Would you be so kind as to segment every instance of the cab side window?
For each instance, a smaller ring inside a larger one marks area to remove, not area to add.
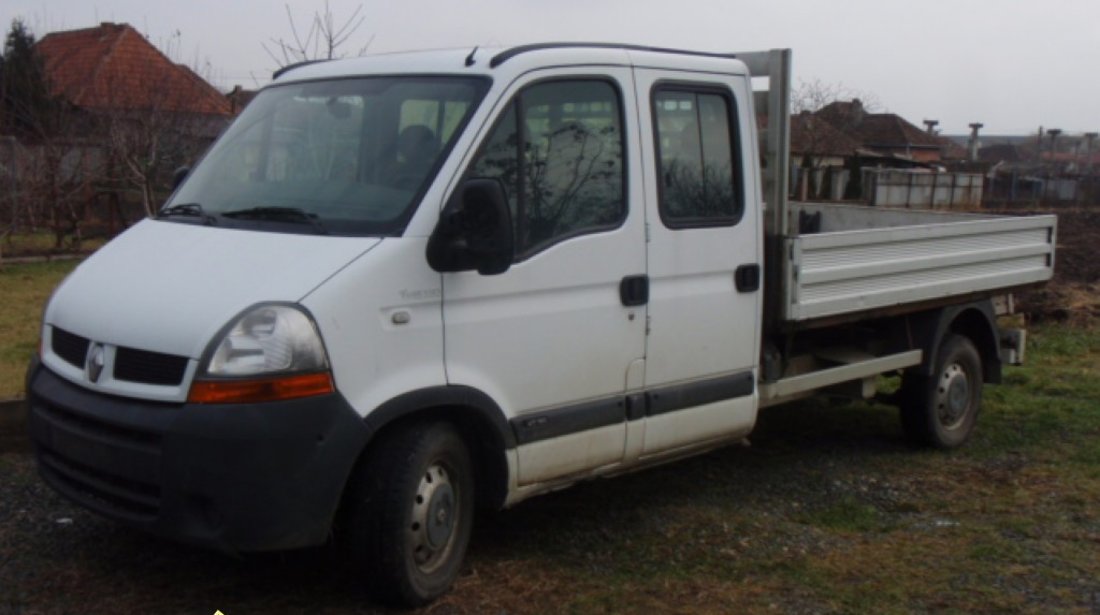
[[[743,211],[743,190],[738,153],[734,102],[728,93],[712,88],[675,85],[658,87],[653,95],[659,188],[659,212],[664,224],[671,228],[689,228],[734,225],[740,219]]]
[[[515,226],[516,261],[522,260],[562,240],[575,236],[618,227],[626,217],[623,134],[620,101],[617,88],[608,81],[592,79],[546,81],[527,87],[512,100],[487,139],[470,170],[469,177],[500,179],[504,185]]]

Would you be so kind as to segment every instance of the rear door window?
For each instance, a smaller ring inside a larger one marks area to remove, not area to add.
[[[736,130],[734,101],[728,93],[713,87],[658,86],[653,95],[659,191],[659,213],[665,225],[671,228],[685,228],[734,225],[742,217],[744,197],[740,169],[738,134]]]

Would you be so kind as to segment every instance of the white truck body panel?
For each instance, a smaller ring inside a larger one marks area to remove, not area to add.
[[[791,260],[785,285],[784,319],[799,321],[994,290],[1014,288],[1048,280],[1053,276],[1056,216],[1010,218],[963,215],[953,220],[951,214],[940,214],[939,222],[798,235],[787,239],[785,252]],[[830,206],[817,206],[824,219],[830,215]],[[864,208],[864,216],[870,220],[874,211]]]
[[[652,171],[645,174],[646,214],[648,225],[649,329],[646,341],[646,389],[747,372],[755,379],[760,345],[759,331],[762,292],[740,292],[734,284],[738,266],[762,263],[762,221],[759,194],[751,181],[744,181],[742,216],[735,224],[700,228],[672,228],[662,220],[658,205],[662,178]],[[642,457],[720,437],[738,437],[750,432],[755,422],[755,390],[749,395],[646,419]],[[646,68],[635,69],[637,99],[648,100],[664,84],[686,83],[725,92],[732,103],[739,162],[755,169],[755,142],[750,137],[754,115],[747,71],[740,62],[723,61],[721,71],[687,75],[671,68],[648,68],[668,64],[668,58],[650,59],[648,54],[635,52],[632,59]],[[645,161],[658,159],[653,104],[642,105],[639,126]],[[746,173],[747,177],[757,177],[755,170]]]
[[[165,401],[184,401],[196,364],[213,337],[240,311],[261,302],[298,302],[343,267],[378,244],[378,237],[332,237],[241,231],[146,220],[135,225],[84,261],[56,291],[44,314],[43,363],[76,384],[104,393]],[[188,357],[192,361],[186,379],[178,386],[160,386],[121,381],[110,377],[114,352],[119,346]],[[106,377],[92,384],[81,369],[53,354],[50,337],[54,326],[103,344],[107,352]]]
[[[446,381],[443,365],[442,293],[440,276],[429,268],[423,258],[426,239],[417,237],[385,238],[368,254],[356,260],[300,302],[312,313],[326,345],[336,386],[359,414],[365,416],[385,402],[407,392],[438,385]]]

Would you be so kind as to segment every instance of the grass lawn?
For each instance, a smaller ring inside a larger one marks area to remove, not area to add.
[[[23,378],[28,361],[38,342],[40,329],[40,318],[47,299],[52,291],[68,273],[74,269],[79,262],[75,260],[0,266],[0,350],[0,399],[23,397]]]
[[[52,232],[41,231],[32,233],[24,233],[6,236],[0,239],[0,255],[6,258],[61,253],[75,252],[71,237],[66,237],[61,248],[55,247],[56,239]],[[79,252],[89,253],[106,243],[107,239],[101,236],[84,238],[80,245]]]

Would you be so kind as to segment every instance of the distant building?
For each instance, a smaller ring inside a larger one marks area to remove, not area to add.
[[[1096,142],[1097,134],[1058,134],[1056,139],[1040,130],[1038,134],[989,137],[979,151],[979,158],[990,166],[986,176],[988,200],[999,205],[1035,206],[1041,203],[1050,205],[1100,202],[1100,143]]]
[[[859,99],[849,101],[835,101],[814,112],[804,112],[791,117],[791,194],[798,199],[852,200],[857,199],[876,205],[941,208],[948,207],[976,207],[981,198],[981,177],[966,161],[968,151],[949,140],[921,129],[893,113],[868,113]]]
[[[42,59],[45,74],[52,94],[60,97],[78,109],[96,113],[152,110],[209,117],[218,130],[232,111],[231,103],[215,88],[186,66],[172,62],[143,36],[128,24],[101,23],[98,27],[49,33],[36,44],[36,50]]]
[[[851,101],[839,101],[831,103],[817,111],[814,115],[826,121],[850,138],[858,142],[861,149],[886,157],[906,160],[918,163],[936,163],[946,160],[966,158],[966,151],[947,140],[921,129],[896,114],[867,112],[859,98]]]
[[[802,112],[791,117],[790,136],[790,149],[792,157],[792,165],[807,168],[814,167],[845,166],[849,158],[855,155],[861,146],[859,142],[835,127],[831,123],[814,113]]]
[[[189,164],[227,126],[233,109],[228,98],[186,66],[173,62],[129,24],[103,23],[96,27],[49,33],[35,44],[50,95],[62,101],[66,119],[49,139],[26,150],[24,167],[40,169],[23,173],[29,182],[34,173],[47,177],[51,174],[64,178],[76,203],[91,204],[107,203],[91,216],[108,215],[111,231],[140,208],[141,214],[150,215],[169,191],[173,170]]]

